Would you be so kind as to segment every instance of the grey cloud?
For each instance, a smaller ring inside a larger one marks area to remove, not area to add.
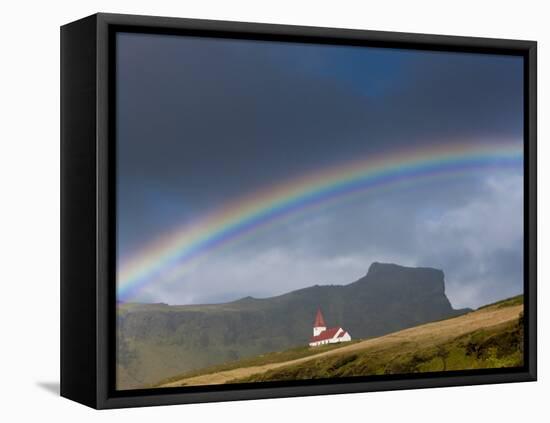
[[[261,191],[268,185],[371,152],[389,152],[426,143],[449,143],[468,140],[489,145],[511,139],[522,140],[522,70],[519,58],[500,56],[350,48],[158,36],[124,35],[119,39],[118,78],[119,115],[117,122],[118,244],[121,259],[130,256],[160,235],[246,193]],[[258,233],[199,262],[169,283],[154,283],[140,295],[142,300],[176,303],[223,301],[245,295],[266,296],[317,283],[348,283],[364,274],[372,261],[389,261],[401,264],[438,267],[445,270],[449,297],[455,306],[474,306],[521,290],[521,178],[514,172],[488,172],[480,174],[442,177],[387,187],[315,210]]]
[[[343,284],[352,282],[362,276],[372,261],[391,262],[407,265],[428,266],[443,269],[446,275],[447,293],[455,307],[474,307],[522,292],[522,234],[521,219],[522,197],[520,176],[503,173],[486,172],[474,177],[457,178],[446,190],[448,200],[432,188],[434,182],[384,190],[384,195],[372,193],[332,207],[311,210],[306,214],[254,235],[236,245],[215,252],[182,276],[153,286],[148,295],[171,303],[192,302],[212,302],[249,295],[265,297],[316,284]]]

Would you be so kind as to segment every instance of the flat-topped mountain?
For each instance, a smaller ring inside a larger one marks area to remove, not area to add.
[[[317,285],[273,297],[260,299],[249,297],[222,304],[172,306],[164,304],[119,304],[118,309],[118,387],[124,389],[140,387],[174,375],[212,365],[245,357],[307,344],[310,337],[316,311],[320,306],[329,326],[344,326],[354,339],[381,335],[423,323],[455,316],[470,310],[454,310],[445,294],[444,275],[442,271],[430,268],[411,268],[393,264],[373,263],[364,277],[347,285]]]

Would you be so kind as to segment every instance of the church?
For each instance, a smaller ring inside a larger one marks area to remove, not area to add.
[[[328,329],[327,328],[325,321],[320,309],[318,309],[313,327],[313,337],[310,339],[309,346],[312,347],[333,343],[346,342],[351,341],[351,336],[347,331],[340,327],[336,327]]]

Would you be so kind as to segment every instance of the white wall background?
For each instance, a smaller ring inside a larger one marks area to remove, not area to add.
[[[549,125],[550,33],[545,2],[538,0],[493,1],[465,0],[454,2],[420,0],[378,1],[220,0],[169,1],[165,0],[26,1],[22,0],[2,3],[0,85],[1,117],[0,124],[0,191],[1,195],[0,254],[0,420],[5,421],[52,421],[56,419],[84,422],[100,419],[107,421],[167,421],[175,419],[187,421],[291,422],[313,418],[320,423],[342,420],[342,411],[351,418],[367,421],[475,422],[480,421],[517,422],[526,419],[541,421],[548,417],[549,365],[547,360],[549,336],[542,333],[548,329],[550,304],[548,298],[550,224],[546,219],[550,214],[549,190],[550,176]],[[292,24],[538,40],[539,47],[539,383],[529,383],[408,391],[164,407],[96,412],[57,396],[59,371],[59,26],[97,11]]]

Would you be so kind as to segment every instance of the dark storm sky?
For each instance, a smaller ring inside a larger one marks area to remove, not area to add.
[[[469,141],[483,143],[522,142],[522,59],[508,56],[434,52],[136,34],[119,34],[117,41],[117,158],[119,259],[121,263],[160,236],[245,193],[256,192],[273,183],[357,157],[418,146]],[[447,293],[454,306],[474,306],[522,292],[522,177],[520,168],[484,171],[389,188],[321,209],[253,237],[229,249],[218,251],[190,273],[171,283],[151,283],[141,294],[140,301],[161,301],[175,304],[225,301],[248,295],[270,296],[313,284],[348,283],[363,275],[373,260],[441,268],[446,274]]]

